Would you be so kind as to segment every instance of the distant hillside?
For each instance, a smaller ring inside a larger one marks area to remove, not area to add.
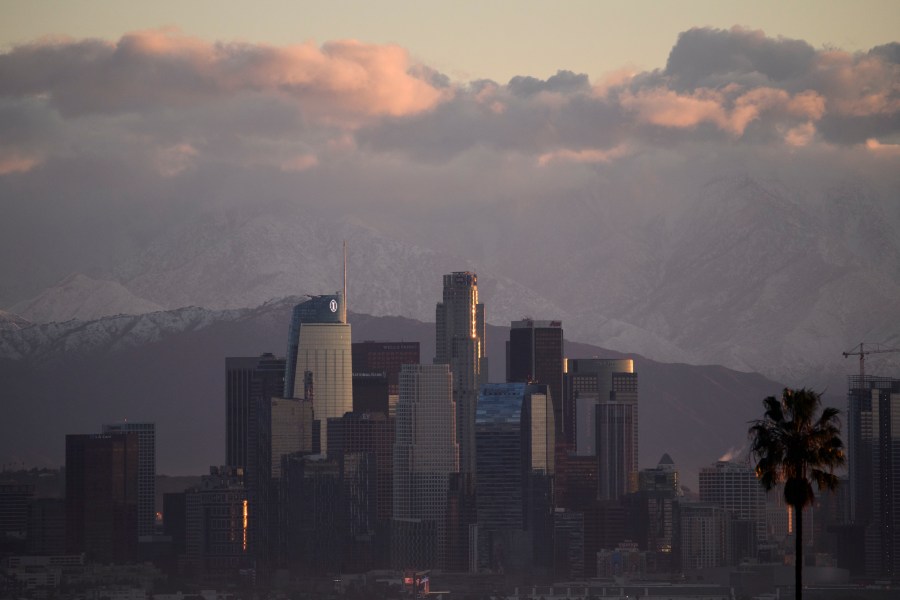
[[[158,472],[174,475],[203,473],[224,460],[224,359],[228,356],[254,356],[266,351],[284,354],[290,311],[297,298],[290,298],[251,309],[220,311],[191,308],[139,316],[109,317],[97,320],[35,325],[23,329],[0,332],[0,379],[3,383],[5,417],[0,424],[0,462],[55,467],[64,462],[64,434],[99,431],[100,423],[125,419],[158,423]],[[640,465],[651,466],[667,451],[683,471],[686,483],[691,486],[699,468],[746,444],[747,421],[759,415],[763,396],[780,393],[781,385],[756,374],[743,373],[720,367],[662,363],[635,356],[640,388]],[[434,325],[410,319],[351,314],[354,340],[400,340],[421,342],[421,362],[429,363],[434,355]],[[504,380],[506,327],[487,326],[490,380]],[[565,351],[569,357],[624,356],[595,346],[568,342]]]

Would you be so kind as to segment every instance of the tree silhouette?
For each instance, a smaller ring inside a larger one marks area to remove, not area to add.
[[[802,599],[803,527],[802,509],[813,502],[814,497],[812,482],[816,483],[819,490],[834,490],[840,482],[833,469],[846,463],[840,432],[839,410],[830,407],[824,408],[818,416],[821,400],[820,394],[806,388],[797,390],[785,388],[780,400],[770,396],[763,400],[765,411],[763,419],[753,421],[748,431],[753,455],[758,461],[755,468],[760,483],[768,491],[783,482],[785,502],[794,509],[795,521],[795,599]]]

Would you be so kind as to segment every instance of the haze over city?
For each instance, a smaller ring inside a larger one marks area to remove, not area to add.
[[[66,462],[65,436],[128,420],[156,423],[156,473],[189,476],[226,463],[225,357],[283,356],[297,331],[289,329],[295,304],[343,289],[345,241],[347,306],[354,340],[421,342],[421,364],[429,364],[442,347],[435,312],[450,273],[477,273],[477,301],[484,304],[481,383],[506,382],[505,347],[512,322],[561,322],[567,359],[632,359],[639,379],[640,468],[653,468],[669,453],[690,492],[715,460],[750,462],[746,425],[762,415],[762,399],[787,387],[820,391],[827,404],[848,409],[848,375],[860,373],[856,347],[900,349],[900,12],[893,2],[822,3],[607,2],[296,3],[274,2],[160,2],[129,6],[95,0],[53,4],[5,2],[0,10],[0,389],[6,416],[0,426],[0,462],[5,469],[56,468]],[[867,355],[866,375],[900,378],[900,351]]]

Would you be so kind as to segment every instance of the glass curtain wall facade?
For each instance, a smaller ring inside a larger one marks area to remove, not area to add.
[[[312,400],[315,418],[319,425],[321,453],[327,453],[327,418],[338,418],[353,410],[352,391],[352,367],[351,326],[347,323],[344,299],[341,293],[331,295],[317,296],[294,307],[289,335],[285,381],[285,397]]]
[[[479,534],[479,566],[505,570],[530,568],[534,562],[534,549],[549,542],[549,533],[545,533],[546,540],[535,540],[535,530],[545,532],[551,528],[549,507],[550,479],[554,469],[554,429],[552,405],[548,396],[548,386],[519,383],[485,384],[480,394],[476,416],[476,440],[477,474],[476,503]],[[539,500],[547,497],[546,506]]]
[[[447,365],[404,365],[400,373],[393,462],[393,506],[392,515],[394,526],[392,557],[414,563],[395,565],[401,568],[431,568],[446,565],[448,556],[446,518],[450,475],[459,471],[459,448],[456,442],[455,420],[456,412],[452,394],[451,376]],[[424,544],[419,537],[423,531],[434,531],[433,539]],[[415,548],[427,548],[424,554],[413,552]]]
[[[138,438],[138,462],[137,473],[138,477],[137,490],[137,526],[138,536],[152,536],[155,532],[155,481],[156,473],[155,464],[156,460],[155,443],[155,423],[120,423],[118,424],[106,424],[102,426],[102,433],[136,433]]]
[[[460,472],[465,473],[475,473],[475,410],[479,387],[487,381],[488,370],[485,341],[484,306],[478,302],[477,274],[469,272],[455,272],[443,276],[443,297],[436,307],[436,355],[433,363],[448,365],[453,377],[453,397],[456,407],[456,431],[460,452]]]
[[[849,380],[847,436],[852,515],[855,524],[864,529],[865,551],[865,568],[867,576],[900,578],[900,379],[874,376],[850,376]]]

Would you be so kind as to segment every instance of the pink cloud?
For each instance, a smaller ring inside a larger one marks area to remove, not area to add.
[[[808,122],[801,125],[788,129],[784,135],[784,140],[787,145],[795,147],[805,147],[814,139],[816,132],[816,128],[813,123]]]
[[[301,154],[291,158],[280,165],[281,170],[286,171],[302,171],[307,170],[316,166],[320,163],[318,159],[314,154]]]
[[[193,163],[198,154],[197,149],[192,145],[188,143],[180,143],[156,150],[155,162],[156,168],[160,175],[167,177],[173,177],[181,173],[190,167]]]
[[[821,53],[813,75],[817,86],[828,99],[827,105],[829,112],[847,116],[865,116],[891,114],[900,111],[900,65],[882,59],[876,56],[857,56],[841,51],[829,51]]]
[[[590,148],[577,150],[565,149],[561,149],[545,153],[538,157],[538,164],[543,167],[555,162],[598,163],[608,163],[616,159],[630,154],[631,150],[627,145],[623,144],[606,150]]]
[[[900,157],[900,144],[883,144],[873,137],[867,140],[865,145],[867,149],[876,155],[890,157]]]
[[[664,127],[682,129],[695,127],[704,122],[722,124],[727,121],[726,114],[722,106],[722,95],[711,90],[699,90],[693,94],[683,95],[669,89],[661,88],[654,88],[647,90],[641,90],[635,94],[627,93],[622,96],[621,103],[624,108],[635,113],[639,121]]]
[[[622,94],[621,103],[623,107],[635,113],[639,122],[675,129],[689,129],[704,123],[710,123],[735,137],[741,137],[749,124],[758,119],[766,112],[788,118],[801,118],[805,120],[819,120],[825,112],[825,100],[815,92],[808,90],[792,96],[784,90],[762,86],[742,93],[738,85],[731,85],[719,90],[701,88],[689,94],[681,94],[668,88],[654,88],[633,93]]]
[[[41,160],[33,157],[23,156],[15,153],[8,156],[0,156],[0,176],[16,173],[21,173],[29,171],[40,164]]]
[[[352,40],[330,42],[319,47],[310,42],[286,47],[241,43],[210,43],[169,29],[129,33],[114,44],[98,41],[77,42],[56,40],[20,46],[0,58],[0,79],[8,80],[0,88],[16,88],[20,94],[45,94],[65,113],[103,113],[191,106],[244,92],[273,93],[292,100],[306,116],[353,126],[361,119],[383,115],[400,116],[425,112],[452,95],[452,90],[439,88],[419,76],[406,50],[396,45],[366,44]]]

